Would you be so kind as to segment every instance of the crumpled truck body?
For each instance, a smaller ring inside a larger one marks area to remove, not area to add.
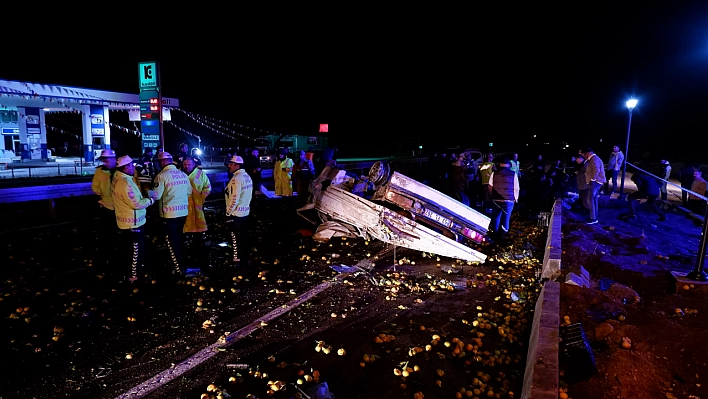
[[[397,246],[472,262],[485,262],[486,255],[450,238],[442,232],[434,230],[408,217],[406,212],[390,208],[350,192],[355,185],[354,179],[346,175],[346,171],[327,166],[313,184],[311,201],[298,211],[301,215],[309,209],[315,209],[318,213],[320,220],[328,223],[320,224],[326,228],[333,221],[344,224],[352,235],[370,239],[376,239]]]
[[[410,213],[412,218],[442,232],[448,237],[457,241],[468,239],[481,244],[487,234],[490,221],[489,217],[434,189],[409,177],[396,172],[381,172],[384,176],[369,176],[375,178],[378,186],[371,200],[388,202]],[[374,169],[378,166],[374,165],[371,172],[375,174]]]

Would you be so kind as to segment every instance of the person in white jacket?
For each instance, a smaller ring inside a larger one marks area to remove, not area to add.
[[[116,164],[116,170],[111,185],[111,191],[117,225],[121,232],[125,236],[124,245],[128,251],[118,251],[129,255],[131,267],[129,281],[133,282],[138,279],[139,268],[143,268],[145,234],[143,227],[146,221],[146,208],[155,202],[155,195],[151,198],[144,198],[133,178],[135,171],[133,160],[128,156],[124,156],[117,159]]]
[[[237,155],[228,160],[227,166],[230,173],[234,175],[229,182],[225,190],[226,214],[226,222],[231,234],[233,253],[233,263],[248,265],[250,261],[250,253],[247,242],[246,237],[247,224],[250,213],[250,205],[252,197],[252,191],[253,183],[251,178],[242,167],[244,163],[243,158]]]
[[[611,153],[608,161],[607,168],[606,176],[609,180],[610,177],[612,182],[612,187],[611,192],[609,186],[609,181],[605,183],[604,188],[605,194],[609,195],[616,191],[618,174],[622,168],[624,161],[624,155],[620,149],[616,144],[613,148],[613,152]]]
[[[175,274],[183,275],[186,269],[184,263],[184,235],[183,230],[188,211],[189,197],[192,193],[192,187],[188,176],[182,171],[177,168],[173,161],[171,154],[167,152],[162,152],[157,155],[161,168],[154,180],[155,190],[159,213],[162,223],[167,246],[169,250]]]
[[[668,160],[662,159],[661,162],[663,170],[663,175],[661,176],[664,180],[660,182],[660,190],[661,194],[660,196],[662,200],[666,201],[668,198],[667,185],[667,181],[670,179],[672,168]]]

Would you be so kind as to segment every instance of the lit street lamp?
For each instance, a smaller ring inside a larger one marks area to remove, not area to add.
[[[624,191],[625,179],[626,171],[626,167],[628,160],[628,151],[630,136],[632,115],[632,111],[637,104],[638,100],[634,99],[629,99],[626,103],[629,112],[629,116],[627,134],[625,151],[624,156],[624,160],[622,172],[621,182],[619,196],[620,200],[625,198]]]

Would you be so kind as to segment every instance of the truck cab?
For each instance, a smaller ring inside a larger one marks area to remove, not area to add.
[[[374,238],[393,245],[473,262],[484,262],[487,256],[474,249],[470,241],[482,242],[487,230],[490,219],[453,199],[406,176],[389,170],[386,163],[377,163],[371,169],[370,176],[357,177],[350,172],[327,165],[313,183],[311,196],[306,205],[296,210],[298,214],[313,224],[317,224],[312,217],[313,210],[321,222],[312,238],[323,243],[333,236]],[[375,196],[380,200],[368,199],[358,189],[359,183],[371,180],[379,186]]]
[[[483,214],[440,192],[424,184],[392,170],[387,163],[379,161],[372,166],[369,173],[369,180],[374,184],[375,192],[371,200],[375,202],[383,202],[406,213],[409,218],[436,230],[450,239],[460,242],[468,240],[481,243],[487,233],[490,222],[490,218]]]

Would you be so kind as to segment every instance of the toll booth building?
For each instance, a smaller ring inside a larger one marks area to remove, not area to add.
[[[30,160],[52,160],[52,155],[47,146],[45,114],[49,112],[74,112],[82,114],[83,154],[85,161],[92,162],[103,149],[110,149],[111,138],[110,131],[109,110],[128,110],[131,120],[140,120],[140,95],[45,84],[0,80],[0,131],[2,135],[0,142],[0,162],[19,159],[24,162]],[[179,107],[179,99],[162,97],[162,120],[170,120],[170,109]]]

